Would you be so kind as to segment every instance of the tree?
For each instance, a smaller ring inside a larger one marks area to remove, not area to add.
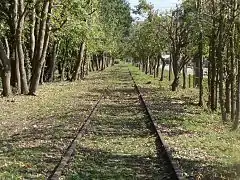
[[[4,47],[1,41],[0,42],[0,60],[1,60],[0,62],[1,72],[2,70],[1,75],[2,79],[3,91],[2,95],[7,97],[11,95],[11,87],[10,83],[11,75],[11,65],[10,60],[7,56],[5,52]]]
[[[39,28],[38,36],[38,40],[36,43],[35,52],[34,50],[33,67],[32,74],[31,78],[30,83],[29,95],[36,95],[36,91],[37,91],[40,79],[42,68],[44,64],[46,56],[48,46],[49,42],[50,30],[50,15],[52,12],[53,0],[45,0],[43,3],[42,11],[41,14],[41,18]]]

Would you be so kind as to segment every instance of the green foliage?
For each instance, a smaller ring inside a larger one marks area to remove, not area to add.
[[[138,22],[134,23],[131,29],[131,33],[126,43],[129,47],[126,52],[126,55],[135,59],[144,59],[146,60],[148,56],[152,57],[156,57],[160,54],[163,53],[168,50],[168,40],[167,32],[162,25],[166,18],[162,16],[159,16],[157,12],[151,11],[149,14],[148,18],[144,21],[142,22]]]
[[[136,10],[133,12],[136,14],[142,15],[146,13],[148,14],[151,13],[152,9],[153,11],[154,6],[151,4],[147,3],[147,1],[145,0],[139,0],[139,5],[136,6]]]
[[[68,4],[64,6],[64,11],[68,10],[67,11],[66,15],[68,20],[66,24],[63,29],[59,32],[60,36],[70,38],[74,42],[79,43],[84,40],[87,41],[89,52],[93,52],[92,53],[100,51],[113,52],[118,52],[118,45],[123,36],[126,35],[131,24],[130,8],[128,4],[124,1],[120,0],[110,1],[98,1],[94,0],[88,1],[82,1],[74,0],[76,1],[67,2]]]
[[[109,49],[108,53],[109,52],[115,56],[119,56],[117,55],[122,52],[120,50],[119,52],[119,47],[123,42],[124,37],[128,36],[130,27],[132,22],[132,19],[130,13],[130,7],[128,3],[124,0],[117,0],[107,1],[101,0],[100,3],[100,20],[103,24],[103,30],[105,34],[105,42],[104,40],[106,50]]]

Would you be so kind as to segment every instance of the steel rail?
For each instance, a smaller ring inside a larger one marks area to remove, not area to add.
[[[170,148],[169,147],[166,142],[165,142],[159,127],[156,121],[153,116],[151,111],[147,105],[146,101],[145,101],[141,92],[129,68],[128,70],[130,75],[132,79],[134,86],[135,89],[137,93],[141,104],[145,110],[146,114],[148,117],[150,121],[151,130],[152,130],[156,137],[156,143],[159,156],[160,155],[168,162],[169,168],[171,168],[172,173],[170,175],[172,180],[183,180],[185,179],[182,172],[175,161],[173,160]]]
[[[77,140],[84,136],[85,131],[91,120],[91,117],[97,108],[97,107],[103,98],[104,96],[104,92],[100,97],[99,99],[92,109],[90,113],[83,122],[81,126],[78,130],[76,135],[74,137],[69,145],[63,154],[60,161],[58,163],[55,167],[53,171],[52,171],[50,175],[47,179],[50,180],[58,180],[61,176],[64,169],[68,164],[71,158],[75,155],[75,151],[77,143]]]

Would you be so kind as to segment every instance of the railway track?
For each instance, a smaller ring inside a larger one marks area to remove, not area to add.
[[[90,113],[86,118],[79,129],[78,129],[77,133],[74,137],[66,150],[62,156],[60,161],[59,162],[55,167],[53,171],[52,171],[50,175],[47,179],[50,180],[57,180],[61,178],[62,173],[67,166],[73,156],[74,156],[76,148],[77,140],[81,138],[84,135],[85,131],[91,120],[91,117],[96,110],[99,104],[103,98],[104,96],[104,92],[100,97],[99,99],[92,109]]]
[[[144,119],[148,119],[147,125],[145,127],[151,131],[155,138],[156,151],[157,155],[157,161],[159,172],[158,170],[159,177],[156,178],[159,179],[180,180],[184,179],[179,169],[174,161],[172,160],[170,151],[167,145],[164,141],[160,131],[157,124],[152,115],[151,112],[143,98],[143,97],[133,77],[133,76],[129,69],[129,76],[127,71],[125,75],[129,84],[130,85],[134,85],[134,89],[131,90],[132,95],[135,94],[134,97],[139,98],[141,107],[139,113],[146,115]],[[82,124],[77,133],[62,156],[61,159],[52,172],[48,178],[48,180],[59,180],[64,170],[67,166],[70,161],[75,154],[76,144],[77,146],[77,140],[83,137],[84,133],[87,128],[89,123],[90,123],[91,117],[96,110],[99,104],[104,96],[104,92],[97,102],[88,116]],[[117,104],[119,103],[114,96],[109,100],[114,100]],[[126,144],[121,147],[125,149]],[[136,124],[144,122],[139,122],[135,121]],[[110,172],[114,175],[114,170]],[[123,109],[118,110],[123,112]],[[103,131],[105,129],[99,128]],[[143,165],[148,166],[147,163]],[[115,137],[113,134],[113,140]],[[151,179],[149,178],[143,178],[146,179]],[[100,132],[101,134],[105,132]],[[108,93],[112,91],[110,91],[110,89]],[[101,110],[101,106],[99,109]],[[120,129],[116,129],[116,131],[118,130]],[[97,132],[95,135],[97,136]],[[154,146],[154,142],[153,144],[152,146]],[[115,122],[109,122],[114,123]],[[141,144],[141,142],[138,143]],[[81,169],[78,170],[81,171]],[[102,122],[97,122],[100,123]]]
[[[143,97],[138,86],[135,81],[133,76],[130,70],[128,69],[130,75],[132,79],[134,86],[139,98],[141,106],[142,106],[149,120],[150,124],[149,128],[156,137],[156,146],[158,154],[158,156],[162,162],[162,160],[166,161],[160,163],[170,168],[167,168],[168,170],[167,174],[166,179],[183,180],[184,178],[181,171],[177,165],[172,158],[170,149],[164,140],[157,123],[148,107],[146,102]]]

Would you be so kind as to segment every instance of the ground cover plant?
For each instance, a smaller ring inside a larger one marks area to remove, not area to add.
[[[170,82],[167,80],[161,81],[139,71],[138,68],[130,66],[130,68],[133,73],[134,77],[151,109],[155,118],[156,118],[164,138],[172,149],[173,157],[178,161],[180,166],[187,177],[191,179],[237,179],[240,175],[240,147],[239,140],[240,138],[239,131],[232,131],[231,127],[231,123],[224,124],[219,120],[221,117],[219,112],[213,113],[201,107],[197,106],[198,98],[198,91],[192,88],[188,89],[183,89],[176,92],[169,91],[170,87]]]
[[[99,73],[93,73],[89,76],[87,81],[72,83],[62,83],[47,84],[41,87],[38,97],[30,97],[17,96],[7,99],[0,99],[1,108],[0,112],[0,145],[0,179],[32,179],[39,179],[46,178],[53,169],[64,151],[72,139],[80,125],[100,96],[99,92],[90,92],[92,88],[95,88],[101,81],[101,76],[98,76]]]
[[[233,179],[239,177],[239,156],[240,100],[240,22],[240,0],[182,0],[174,9],[157,9],[146,0],[140,0],[137,6],[131,6],[132,0],[1,0],[0,7],[0,124],[0,179],[33,179],[46,177],[59,159],[84,118],[101,94],[106,91],[110,94],[102,104],[102,109],[92,123],[100,127],[114,123],[119,120],[119,129],[130,121],[136,129],[140,128],[138,133],[131,129],[132,134],[138,135],[144,126],[138,127],[136,120],[144,120],[145,116],[137,117],[138,108],[136,104],[132,103],[133,108],[123,106],[124,103],[130,103],[131,96],[136,97],[131,93],[132,89],[127,74],[127,65],[123,65],[121,61],[126,61],[136,67],[128,66],[134,73],[144,95],[149,103],[162,131],[172,150],[174,157],[183,169],[184,174],[189,178],[202,179]],[[125,139],[113,137],[109,139],[102,134],[95,134],[98,140],[94,140],[94,127],[83,141],[82,147],[92,150],[79,155],[78,163],[70,167],[71,174],[65,173],[65,178],[80,177],[88,178],[87,168],[85,174],[79,174],[76,167],[82,167],[81,159],[93,153],[92,149],[96,148],[99,156],[103,153],[110,157],[108,146],[101,145],[107,141],[119,142],[121,146],[112,146],[116,154],[122,156],[119,149],[125,149],[124,144]],[[130,146],[140,146],[129,141],[139,138],[147,144],[147,140],[142,137],[125,140],[135,155],[142,156],[142,150],[147,153],[148,148],[135,148]],[[121,121],[108,112],[108,110],[119,113],[123,121]],[[150,178],[150,171],[146,170],[143,177]],[[134,176],[134,167],[126,172]],[[114,110],[118,103],[122,105],[119,111]],[[155,165],[151,166],[147,159],[145,163],[152,167],[155,175]],[[124,178],[124,173],[120,172],[119,176]],[[93,162],[88,162],[94,166],[99,167]],[[96,118],[102,119],[100,125]],[[150,159],[156,159],[149,153]],[[121,109],[126,115],[121,115]],[[152,138],[149,142],[152,148]],[[127,114],[125,109],[132,113]],[[93,141],[96,147],[91,146]],[[187,80],[190,73],[191,78]],[[118,100],[112,99],[110,95]]]
[[[139,103],[138,96],[134,89],[132,80],[129,74],[127,67],[120,65],[107,72],[104,75],[105,83],[95,88],[94,92],[99,91],[101,92],[107,86],[106,96],[99,106],[98,110],[92,118],[92,121],[86,135],[83,139],[79,140],[76,157],[64,178],[69,179],[156,179],[164,177],[164,176],[159,165],[160,161],[157,157],[155,142],[155,137],[151,134],[146,125],[148,119],[141,107]]]

